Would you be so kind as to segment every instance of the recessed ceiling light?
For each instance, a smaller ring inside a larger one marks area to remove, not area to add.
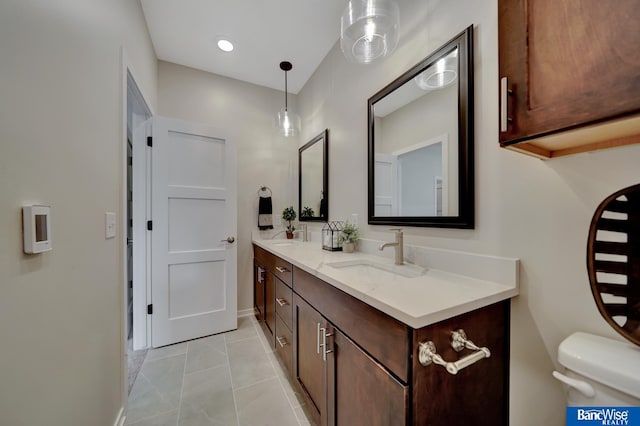
[[[219,39],[221,40],[218,40],[217,44],[220,49],[226,52],[229,52],[233,50],[234,48],[233,44],[228,40],[224,39]]]

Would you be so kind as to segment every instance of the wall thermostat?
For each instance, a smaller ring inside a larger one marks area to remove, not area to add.
[[[34,254],[52,250],[52,243],[50,206],[34,205],[29,206],[23,206],[23,225],[24,247],[24,252],[28,254]]]

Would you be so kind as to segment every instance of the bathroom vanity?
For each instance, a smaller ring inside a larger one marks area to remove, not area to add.
[[[268,338],[306,403],[307,414],[319,425],[503,425],[508,423],[509,313],[509,298],[517,294],[517,282],[512,287],[429,269],[416,276],[416,265],[408,265],[410,272],[407,276],[386,259],[360,254],[331,253],[321,250],[317,243],[283,242],[276,240],[254,240],[254,311]],[[475,349],[452,348],[452,332],[463,329]],[[438,354],[430,358],[429,349]]]

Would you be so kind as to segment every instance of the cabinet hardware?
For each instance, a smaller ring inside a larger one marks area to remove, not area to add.
[[[321,324],[319,323],[317,323],[317,354],[320,354],[321,343],[320,340]]]
[[[465,348],[471,350],[478,351],[483,350],[476,345],[470,340],[468,340],[465,332],[462,328],[452,332],[451,339],[451,347],[457,352],[459,352]]]
[[[281,306],[279,307],[283,307],[289,304],[287,300],[283,298],[276,298],[276,302]]]
[[[287,269],[288,268],[278,266],[275,268],[278,272],[283,273],[291,272]]]
[[[508,88],[508,81],[507,77],[502,77],[500,81],[500,132],[507,132],[509,123],[510,123],[514,120],[508,116],[508,97],[512,95],[513,91]]]
[[[284,348],[285,346],[289,344],[289,342],[283,337],[279,337],[279,336],[275,338],[280,346],[280,347]]]
[[[451,345],[454,350],[458,352],[465,348],[473,350],[476,352],[454,362],[446,362],[436,351],[436,347],[433,341],[421,342],[419,345],[419,361],[423,366],[427,366],[432,363],[443,366],[450,374],[455,375],[461,370],[471,365],[480,360],[491,356],[490,350],[485,347],[478,347],[471,341],[467,339],[464,330],[460,329],[453,332]]]
[[[322,354],[323,358],[323,362],[324,360],[326,363],[327,358],[327,354],[332,352],[332,350],[331,349],[327,349],[327,342],[326,338],[329,337],[333,336],[333,333],[326,333],[326,328],[320,328],[320,330],[322,334],[322,342],[320,346],[323,348]]]
[[[258,283],[263,283],[265,279],[265,270],[260,267],[258,267]]]

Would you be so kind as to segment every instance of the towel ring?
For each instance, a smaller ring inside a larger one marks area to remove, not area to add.
[[[261,186],[258,192],[258,195],[261,196],[265,193],[268,191],[268,194],[269,197],[272,196],[272,192],[270,188],[266,186]],[[268,195],[266,194],[264,194],[264,195]]]

